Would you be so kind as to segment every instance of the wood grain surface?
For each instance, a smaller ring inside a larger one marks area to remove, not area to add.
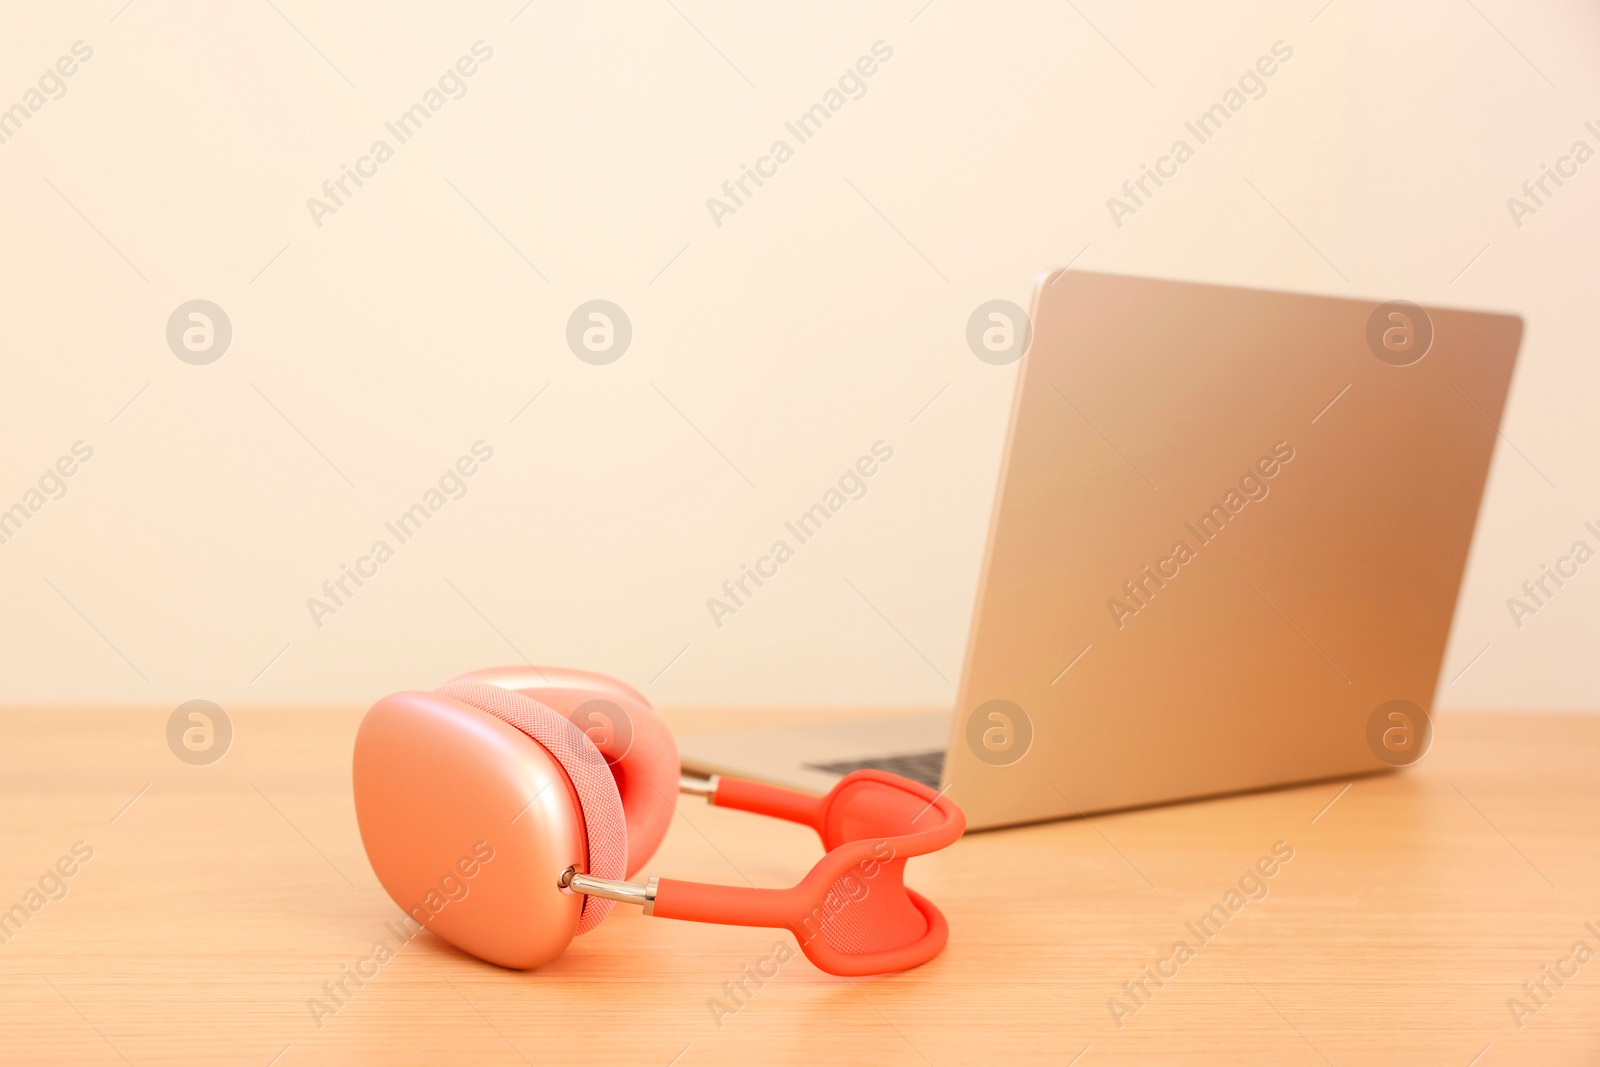
[[[540,972],[514,973],[476,962],[425,934],[403,945],[388,925],[401,915],[376,882],[359,843],[349,786],[349,752],[360,709],[236,709],[231,750],[209,767],[183,764],[166,748],[167,709],[13,708],[0,713],[0,908],[24,905],[0,950],[0,1062],[90,1064],[585,1064],[856,1063],[880,1065],[1180,1063],[1497,1065],[1600,1062],[1600,930],[1600,715],[1442,715],[1432,752],[1408,772],[972,835],[944,853],[912,861],[908,880],[944,908],[953,933],[945,954],[904,975],[846,981],[820,973],[798,956],[739,1001],[726,990],[788,935],[649,919],[627,906]],[[770,886],[796,881],[819,854],[811,832],[685,799],[651,874]],[[334,1009],[326,991],[383,938],[398,947]],[[709,708],[666,712],[679,732],[737,726],[749,716]],[[851,711],[763,711],[763,724],[852,715]]]

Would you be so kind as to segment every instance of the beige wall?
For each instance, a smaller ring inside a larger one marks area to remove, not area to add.
[[[13,105],[80,39],[94,52],[1,148],[0,507],[10,506],[81,439],[94,453],[0,551],[0,701],[363,701],[518,656],[614,672],[664,702],[949,702],[958,675],[1013,372],[979,363],[962,341],[970,310],[996,296],[1024,303],[1035,272],[1071,260],[1094,269],[1518,311],[1529,329],[1469,571],[1446,669],[1442,706],[1600,707],[1600,561],[1516,629],[1504,601],[1600,518],[1597,326],[1599,159],[1517,227],[1505,201],[1580,138],[1600,146],[1600,14],[1577,0],[1530,7],[1501,1],[1191,5],[901,3],[753,5],[684,0],[613,5],[330,5],[109,0],[7,12],[0,40],[0,107]],[[1139,212],[1116,227],[1104,202],[1280,39],[1294,51],[1254,99]],[[880,439],[894,459],[736,615],[714,626],[705,602]],[[894,51],[852,99],[720,228],[705,203],[880,40]],[[494,455],[338,612],[314,624],[306,601],[368,546],[480,439]],[[566,350],[568,314],[596,296],[626,308],[635,338],[619,362],[592,367]],[[205,367],[179,361],[164,338],[168,315],[194,297],[215,301],[232,320],[232,347]],[[407,144],[384,130],[480,39],[494,52]],[[381,137],[395,155],[318,227],[306,202]]]

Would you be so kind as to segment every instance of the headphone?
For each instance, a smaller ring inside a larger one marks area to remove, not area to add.
[[[964,833],[965,817],[953,801],[925,786],[875,769],[851,772],[823,797],[718,775],[703,779],[681,776],[677,747],[667,727],[640,693],[614,678],[575,669],[529,666],[489,668],[464,675],[431,692],[407,691],[385,696],[370,708],[357,731],[353,761],[354,799],[361,837],[372,867],[387,893],[414,921],[463,951],[499,966],[524,970],[546,963],[604,920],[618,901],[642,906],[646,915],[700,922],[789,929],[812,964],[833,975],[856,976],[903,970],[925,963],[941,951],[949,937],[946,919],[931,902],[903,884],[905,860],[947,847]],[[658,878],[632,882],[665,837],[679,792],[703,796],[712,804],[803,824],[816,830],[826,854],[797,885],[783,889],[726,886]]]

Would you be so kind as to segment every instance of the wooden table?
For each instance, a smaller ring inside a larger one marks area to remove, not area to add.
[[[1600,958],[1580,965],[1569,953],[1577,941],[1600,953],[1600,715],[1443,715],[1432,753],[1410,772],[969,836],[944,854],[913,861],[909,880],[943,907],[953,934],[942,957],[906,975],[847,981],[822,974],[798,957],[718,1025],[709,1003],[786,934],[653,920],[626,906],[539,973],[512,973],[474,961],[425,934],[404,946],[318,1027],[307,1004],[387,935],[399,912],[377,884],[359,844],[349,787],[349,752],[360,709],[238,709],[231,751],[210,767],[180,763],[164,740],[168,709],[19,708],[0,713],[0,909],[21,901],[60,860],[74,872],[0,948],[0,1062],[130,1064],[557,1064],[868,1063],[878,1065],[1184,1063],[1491,1065],[1600,1062]],[[795,881],[818,855],[810,832],[686,799],[652,873],[772,886]],[[1280,841],[1294,855],[1204,942],[1190,928]],[[734,724],[733,713],[685,710],[667,715],[681,733]],[[1566,956],[1577,973],[1558,988],[1544,973]],[[762,717],[777,725],[808,713],[776,711]],[[1545,980],[1542,1006],[1523,986]],[[1515,1019],[1512,997],[1531,1010]]]

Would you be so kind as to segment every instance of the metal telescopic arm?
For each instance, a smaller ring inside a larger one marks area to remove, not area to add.
[[[559,887],[581,893],[619,902],[642,905],[645,915],[653,914],[658,878],[652,877],[643,884],[619,880],[597,878],[579,873],[576,868],[570,866],[560,873],[557,883]],[[713,775],[708,778],[680,776],[680,793],[713,798],[719,783],[719,776]]]

